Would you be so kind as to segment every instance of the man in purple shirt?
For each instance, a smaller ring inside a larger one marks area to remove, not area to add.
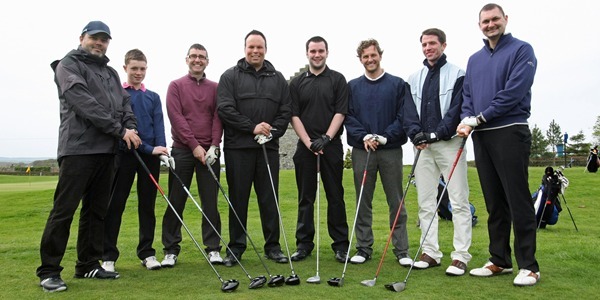
[[[220,170],[219,157],[219,148],[223,129],[216,108],[217,83],[206,78],[205,69],[209,62],[207,51],[205,47],[199,44],[194,44],[189,48],[186,58],[186,62],[189,68],[188,74],[170,83],[166,96],[167,112],[170,120],[173,142],[171,154],[175,161],[176,167],[174,171],[182,180],[184,185],[189,188],[195,170],[196,180],[201,201],[201,207],[206,217],[202,219],[202,232],[203,242],[209,255],[210,263],[219,264],[223,262],[220,253],[220,237],[221,221],[217,206],[218,186],[207,167],[211,167],[218,177]],[[181,233],[182,225],[172,210],[167,207],[162,224],[162,241],[164,246],[165,258],[161,263],[162,267],[174,267],[180,251]],[[182,217],[185,205],[187,194],[179,184],[173,182],[173,177],[169,175],[169,198],[177,213]],[[207,222],[206,218],[213,224],[218,233]]]

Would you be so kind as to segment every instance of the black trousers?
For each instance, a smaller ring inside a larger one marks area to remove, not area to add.
[[[218,186],[214,179],[205,165],[199,160],[194,157],[192,151],[186,148],[173,148],[171,154],[175,161],[175,172],[181,179],[184,185],[191,193],[190,188],[191,182],[195,171],[197,184],[200,200],[192,194],[195,200],[200,202],[200,206],[206,217],[204,217],[194,204],[193,210],[200,216],[202,216],[202,233],[203,243],[207,252],[214,251],[221,251],[220,243],[221,221],[217,206]],[[162,241],[165,254],[174,254],[179,255],[181,248],[179,244],[182,240],[181,230],[182,224],[175,215],[170,207],[167,207],[162,221]],[[181,218],[184,218],[183,214],[186,202],[189,196],[179,181],[170,173],[169,180],[169,200]],[[217,162],[211,166],[217,177],[220,177],[220,164]],[[216,231],[209,225],[211,224],[215,227]],[[208,224],[207,217],[210,222]]]
[[[281,250],[279,242],[280,235],[279,220],[275,199],[262,148],[256,149],[225,149],[226,176],[229,189],[229,198],[235,211],[229,210],[229,229],[230,241],[228,246],[239,258],[247,248],[246,236],[244,230],[247,226],[248,208],[251,188],[253,184],[257,199],[265,243],[263,248],[266,253],[276,250]],[[279,152],[274,150],[267,150],[269,163],[276,191],[278,194],[279,174]],[[240,220],[236,218],[236,213]]]
[[[531,142],[531,133],[527,125],[517,125],[498,129],[483,131],[477,131],[473,134],[474,152],[479,177],[489,217],[488,224],[490,261],[499,267],[512,267],[510,240],[511,230],[511,224],[514,231],[514,253],[519,268],[536,272],[540,271],[535,257],[536,247],[536,219],[528,182],[528,167]]]
[[[349,243],[348,238],[348,228],[342,181],[343,177],[343,149],[341,140],[335,139],[327,146],[320,157],[320,169],[321,179],[326,196],[327,204],[327,223],[329,235],[333,241],[331,245],[333,251],[343,250],[347,251]],[[298,189],[298,216],[296,230],[296,242],[297,248],[311,252],[314,247],[315,224],[314,209],[317,185],[317,156],[299,140],[293,159],[294,161],[296,181]]]
[[[70,227],[75,213],[81,201],[82,203],[80,212],[77,242],[77,260],[75,268],[75,274],[82,274],[100,266],[99,261],[103,253],[104,220],[110,200],[110,192],[114,175],[115,161],[115,154],[98,154],[96,155],[79,155],[62,157],[59,161],[59,178],[54,196],[53,208],[50,212],[41,240],[40,247],[41,265],[37,269],[36,275],[42,279],[59,275],[63,268],[60,264],[65,253],[70,233]]]
[[[102,259],[105,261],[116,261],[119,256],[119,251],[117,245],[118,238],[122,220],[122,216],[125,209],[127,200],[130,194],[134,179],[137,173],[137,205],[139,228],[139,240],[137,248],[137,257],[142,260],[150,256],[155,256],[156,252],[152,246],[154,239],[154,234],[156,225],[155,208],[157,189],[151,179],[132,152],[120,152],[117,156],[117,170],[113,185],[112,196],[104,224],[104,250]],[[159,181],[160,167],[160,161],[158,157],[150,154],[138,153],[146,165],[157,182]]]

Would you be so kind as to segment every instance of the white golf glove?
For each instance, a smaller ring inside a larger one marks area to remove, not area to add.
[[[461,121],[461,124],[467,125],[473,127],[473,128],[481,124],[481,123],[485,123],[486,121],[481,112],[478,116],[474,116],[466,117]]]
[[[256,140],[258,144],[262,145],[272,140],[272,134],[269,134],[269,136],[266,136],[262,134],[259,134],[255,136],[254,140]]]
[[[163,165],[167,167],[168,168],[175,170],[175,161],[173,157],[165,155],[160,155],[159,158]]]
[[[387,138],[384,138],[386,137],[380,135],[374,134],[373,137],[373,139],[379,143],[381,145],[385,145],[387,142]]]
[[[475,127],[479,125],[477,118],[474,116],[469,116],[471,117],[466,117],[460,122],[463,124],[471,127]]]
[[[364,136],[363,141],[365,141],[373,139],[374,135],[373,137],[373,134],[368,134]]]
[[[207,165],[212,165],[219,159],[220,151],[219,147],[212,145],[207,152],[206,157],[206,161]]]

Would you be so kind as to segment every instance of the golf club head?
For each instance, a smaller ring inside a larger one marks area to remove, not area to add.
[[[270,287],[278,287],[282,286],[285,282],[285,278],[281,275],[274,275],[276,276],[272,276],[270,280],[268,281],[267,285]]]
[[[398,292],[399,292],[403,291],[406,287],[406,282],[396,282],[388,284],[387,285],[386,283],[385,288],[391,291]]]
[[[295,274],[290,275],[285,281],[285,284],[288,285],[299,285],[301,281],[300,280],[299,276]]]
[[[326,282],[331,286],[340,287],[344,286],[343,285],[343,278],[339,278],[335,277],[330,279]]]
[[[365,280],[361,281],[361,284],[368,287],[372,287],[375,286],[376,280],[377,279],[373,279],[371,280]]]
[[[316,276],[310,277],[306,280],[307,283],[320,284],[321,280],[320,282],[320,278],[317,274]]]
[[[239,283],[237,280],[233,279],[225,281],[222,284],[221,290],[224,292],[232,292],[236,290],[239,285]]]
[[[264,285],[267,281],[266,277],[261,275],[251,280],[250,284],[249,285],[249,289],[255,289],[263,287]]]

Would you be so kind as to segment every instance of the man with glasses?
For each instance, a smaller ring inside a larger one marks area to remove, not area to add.
[[[181,179],[184,185],[189,189],[195,171],[196,181],[203,211],[206,216],[202,221],[202,238],[211,263],[220,265],[223,261],[220,255],[220,237],[221,221],[217,206],[218,187],[208,168],[209,166],[218,177],[220,173],[219,150],[223,128],[216,111],[217,83],[206,78],[205,69],[209,63],[207,51],[203,45],[193,44],[189,49],[185,59],[189,69],[188,74],[171,82],[168,88],[166,99],[167,112],[171,125],[171,132],[173,140],[171,155],[176,163],[171,168]],[[167,207],[162,224],[162,240],[164,247],[165,257],[161,263],[162,267],[173,267],[176,263],[181,248],[179,244],[182,240],[181,231],[182,224],[171,209]],[[177,213],[182,217],[188,194],[171,173],[169,177],[169,198]],[[212,223],[218,232],[207,222],[206,218]]]

